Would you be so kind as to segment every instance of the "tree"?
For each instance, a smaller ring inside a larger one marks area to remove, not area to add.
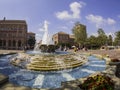
[[[118,32],[115,32],[115,37],[114,44],[116,45],[120,45],[120,31],[116,31]]]
[[[107,37],[103,29],[99,28],[101,29],[98,29],[98,37],[97,37],[99,41],[100,42],[98,42],[100,46],[105,45],[107,45],[108,44],[107,39]]]
[[[78,21],[73,28],[72,31],[75,37],[75,42],[79,44],[80,47],[80,45],[83,46],[84,45],[87,38],[86,27],[87,26],[80,24]]]
[[[36,41],[35,38],[31,37],[28,39],[28,44],[30,47],[30,49],[33,49],[34,46]]]
[[[98,32],[98,36],[105,35],[105,33],[103,29],[101,28],[99,28],[97,32]]]
[[[113,45],[113,40],[112,35],[109,35],[108,38],[108,45],[111,45],[109,46]]]
[[[89,47],[92,49],[96,49],[100,47],[98,37],[91,35],[87,40],[88,43],[89,41]]]

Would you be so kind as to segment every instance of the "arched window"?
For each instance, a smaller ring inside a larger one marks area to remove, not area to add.
[[[3,40],[3,46],[6,46],[6,40]]]
[[[13,46],[16,46],[16,42],[17,41],[13,40]]]
[[[11,47],[11,40],[8,41],[8,46]]]
[[[18,43],[18,47],[21,47],[21,41],[19,39]]]

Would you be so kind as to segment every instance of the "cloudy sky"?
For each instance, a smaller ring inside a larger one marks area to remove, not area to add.
[[[87,32],[89,35],[94,34],[94,36],[97,32],[98,28],[103,28],[106,33],[108,34],[112,33],[111,34],[119,30],[120,30],[120,0],[0,0],[0,19],[2,19],[5,17],[10,20],[13,19],[17,19],[26,20],[26,21],[28,25],[28,31],[31,31],[36,33],[37,39],[41,39],[41,38],[43,34],[43,24],[46,19],[49,23],[49,27],[48,27],[50,34],[54,34],[58,32],[59,31],[63,31],[70,34],[72,33],[71,30],[74,25],[74,23],[78,21],[83,24],[87,26]]]

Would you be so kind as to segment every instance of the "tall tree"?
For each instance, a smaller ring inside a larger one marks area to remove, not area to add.
[[[73,28],[72,31],[75,37],[75,42],[76,42],[80,45],[78,46],[82,45],[83,46],[84,45],[87,38],[86,27],[87,26],[80,24],[78,21]]]
[[[108,44],[107,39],[107,37],[103,29],[101,28],[99,29],[98,30],[98,36],[99,44],[100,46],[105,45],[107,45]]]
[[[92,35],[88,38],[89,46],[91,49],[95,49],[100,47],[98,37]]]
[[[103,29],[101,28],[99,28],[97,32],[98,32],[98,36],[105,35],[105,33]]]
[[[112,35],[109,35],[108,38],[108,45],[111,45],[109,46],[113,45],[113,40]]]
[[[116,45],[120,45],[120,31],[116,31],[118,32],[115,32],[115,37],[114,44]]]

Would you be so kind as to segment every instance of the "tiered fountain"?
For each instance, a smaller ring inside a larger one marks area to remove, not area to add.
[[[31,55],[33,56],[23,53],[21,53],[12,60],[11,61],[12,64],[23,68],[23,67],[30,70],[45,71],[56,71],[60,70],[69,69],[80,66],[81,65],[87,61],[87,57],[86,59],[85,57],[81,55],[77,55],[78,59],[77,57],[76,59],[76,55],[72,54],[68,53],[70,54],[64,54],[62,51],[62,55],[61,55],[57,53],[56,55],[55,47],[54,43],[52,39],[48,33],[48,22],[46,21],[44,21],[44,33],[43,38],[41,44],[36,44],[34,51],[31,52],[35,52],[38,51],[36,52],[41,54],[39,55]]]
[[[93,56],[87,57],[86,55],[77,53],[60,54],[56,54],[55,55],[56,51],[55,49],[50,50],[52,49],[50,48],[54,46],[52,39],[49,38],[48,29],[48,24],[45,20],[44,25],[44,30],[45,32],[41,44],[37,44],[35,49],[37,50],[31,52],[32,54],[23,53],[19,53],[16,55],[10,60],[6,57],[7,61],[6,59],[5,62],[0,63],[0,72],[1,72],[6,75],[9,75],[9,81],[16,84],[24,86],[28,86],[34,88],[60,88],[61,86],[61,82],[69,81],[81,78],[81,77],[85,77],[97,71],[103,71],[105,68],[105,61],[100,60],[97,58]],[[12,64],[9,64],[9,60],[10,62]],[[88,59],[89,57],[89,61]]]

